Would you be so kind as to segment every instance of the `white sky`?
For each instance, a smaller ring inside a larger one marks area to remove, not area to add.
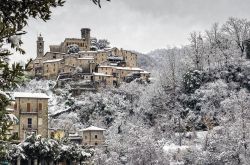
[[[80,38],[80,29],[86,27],[91,28],[91,36],[96,37],[100,39],[105,38],[109,40],[113,46],[130,50],[134,50],[145,53],[158,48],[165,48],[168,46],[178,46],[188,44],[189,33],[195,30],[202,32],[207,29],[215,22],[224,23],[228,17],[232,16],[242,18],[246,18],[250,20],[249,8],[250,4],[250,0],[110,0],[113,2],[107,2],[103,1],[101,9],[92,4],[90,0],[66,0],[65,6],[53,10],[51,20],[45,23],[39,20],[30,20],[26,30],[28,33],[21,38],[24,42],[23,48],[26,50],[26,55],[16,55],[11,58],[17,61],[36,57],[36,43],[37,35],[41,33],[45,41],[45,52],[48,51],[48,46],[54,44],[59,44],[67,37],[75,37]]]

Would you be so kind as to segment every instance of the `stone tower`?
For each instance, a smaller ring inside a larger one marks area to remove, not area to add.
[[[90,43],[91,45],[90,38],[90,31],[92,31],[88,28],[82,28],[81,31],[81,37],[83,40],[84,38],[87,44],[87,49],[90,50]]]
[[[44,44],[43,37],[40,35],[42,34],[40,34],[37,39],[37,57],[42,57],[44,54]]]

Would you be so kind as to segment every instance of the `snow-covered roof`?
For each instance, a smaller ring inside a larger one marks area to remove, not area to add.
[[[121,70],[127,70],[140,71],[144,71],[140,68],[126,67],[116,67],[116,69]]]
[[[80,130],[83,131],[105,131],[105,129],[99,128],[94,126],[90,126],[90,127]]]
[[[101,65],[97,67],[101,68],[112,68],[114,66],[103,65]]]
[[[15,98],[36,98],[49,99],[50,97],[44,93],[33,93],[19,92],[14,92],[13,94]]]
[[[80,57],[82,58],[77,58],[80,60],[94,60],[94,57]]]
[[[87,53],[98,53],[98,51],[79,51],[79,53],[84,53],[82,54]]]
[[[109,47],[103,49],[109,51],[113,49]]]
[[[113,66],[118,66],[118,64],[116,63],[111,63],[108,65]]]
[[[75,137],[80,135],[77,133],[69,133],[69,137]]]
[[[93,75],[98,76],[104,76],[109,77],[113,75],[110,75],[102,73],[93,72]]]
[[[113,60],[123,60],[123,57],[117,56],[111,56],[109,57],[108,58],[108,59]]]
[[[49,63],[58,62],[62,60],[63,59],[52,59],[54,60],[49,60],[42,62],[45,63]]]
[[[144,71],[143,71],[139,73],[150,74],[150,72]]]

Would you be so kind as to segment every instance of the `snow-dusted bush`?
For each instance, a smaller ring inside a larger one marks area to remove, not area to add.
[[[41,138],[41,136],[35,136],[33,133],[32,135],[27,137],[25,141],[16,146],[14,144],[9,151],[9,156],[11,159],[15,159],[20,156],[25,159],[33,159],[44,160],[48,162],[48,163],[53,161],[66,160],[86,161],[90,159],[93,155],[93,150],[85,149],[78,145],[79,144],[71,143],[69,142],[64,140],[60,141],[58,141],[51,139],[45,138]]]
[[[72,45],[68,45],[67,49],[68,47],[68,49],[67,53],[70,54],[74,53],[78,53],[80,50],[79,46],[76,44],[70,44]]]

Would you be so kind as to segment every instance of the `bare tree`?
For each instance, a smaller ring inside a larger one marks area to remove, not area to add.
[[[240,49],[241,53],[241,57],[243,57],[244,52],[245,48],[244,43],[245,40],[249,39],[250,33],[250,22],[246,19],[241,19],[230,17],[226,23],[224,24],[222,29],[224,33],[228,35],[229,39],[234,41],[239,49]]]
[[[228,53],[227,51],[231,45],[230,41],[223,35],[219,27],[219,25],[218,23],[214,23],[211,29],[206,31],[206,38],[208,42],[209,46],[209,52],[207,53],[209,57],[208,57],[210,60],[211,57],[209,56],[213,55],[215,59],[215,60],[218,64],[219,67],[221,67],[221,60],[223,63],[223,60],[226,66],[227,66],[229,62],[230,55],[229,51]],[[209,61],[209,67],[211,62]],[[224,59],[224,60],[221,59],[225,58]]]
[[[204,52],[204,44],[203,39],[200,33],[198,35],[197,32],[194,32],[190,34],[190,40],[191,44],[192,56],[195,67],[195,69],[199,70],[203,70],[203,62],[204,58],[203,60]]]

